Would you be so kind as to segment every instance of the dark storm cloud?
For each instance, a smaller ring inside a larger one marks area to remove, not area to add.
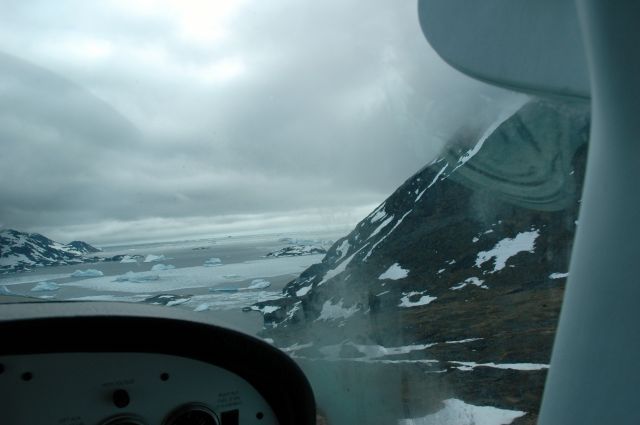
[[[199,21],[190,25],[193,13],[169,0],[162,3],[175,8],[164,14],[159,6],[131,12],[116,1],[114,8],[82,2],[15,2],[0,21],[0,48],[14,56],[0,55],[0,179],[0,224],[27,230],[38,230],[62,237],[69,234],[90,239],[115,240],[109,233],[140,238],[131,228],[144,229],[145,238],[164,226],[206,227],[206,221],[228,225],[235,218],[255,223],[262,214],[266,221],[316,209],[320,218],[378,202],[434,156],[450,136],[461,128],[479,128],[495,118],[515,97],[461,76],[440,61],[421,35],[413,1],[369,0],[220,2],[235,5],[221,18],[212,19],[214,38]]]

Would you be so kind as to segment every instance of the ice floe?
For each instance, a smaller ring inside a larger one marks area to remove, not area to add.
[[[120,263],[137,263],[137,258],[135,258],[129,255],[125,255],[120,261]]]
[[[147,263],[152,262],[163,261],[166,259],[165,255],[158,255],[150,254],[145,257],[144,262]]]
[[[153,266],[152,265],[151,271],[163,271],[175,269],[175,266],[168,264],[170,265],[166,265],[164,264],[160,263]]]
[[[219,286],[228,285],[230,280],[223,276],[243,276],[239,279],[266,279],[272,277],[299,273],[314,263],[320,261],[321,255],[288,257],[255,260],[238,263],[224,264],[215,268],[193,267],[186,267],[163,271],[161,279],[147,282],[134,282],[126,281],[114,282],[113,276],[108,276],[62,283],[61,286],[77,286],[87,290],[131,292],[168,292],[180,289],[195,288],[212,288]]]
[[[103,272],[95,269],[88,269],[84,270],[77,270],[71,274],[71,277],[100,277],[104,275]]]
[[[40,282],[38,282],[31,290],[32,292],[47,291],[57,291],[60,287],[56,282],[44,281]]]
[[[568,271],[567,273],[553,273],[549,275],[549,278],[552,279],[558,279],[565,278],[569,276],[569,275]]]
[[[212,257],[205,261],[203,265],[205,267],[217,267],[222,265],[222,263],[221,259],[216,257]]]
[[[192,311],[196,312],[200,312],[209,310],[209,306],[207,303],[204,303],[200,304]]]
[[[156,281],[160,279],[159,275],[155,274],[142,272],[143,273],[137,273],[130,271],[123,275],[119,276],[114,279],[114,282],[127,282],[140,283],[145,282]]]
[[[263,279],[253,279],[247,289],[249,290],[264,289],[271,286],[271,282],[267,280]]]

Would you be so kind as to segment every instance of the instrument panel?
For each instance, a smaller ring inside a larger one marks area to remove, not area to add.
[[[315,402],[308,382],[298,367],[288,356],[261,340],[219,325],[193,321],[187,312],[176,312],[169,308],[109,303],[40,303],[42,304],[4,306],[0,329],[4,342],[0,347],[0,423],[11,425],[313,425],[315,421]]]

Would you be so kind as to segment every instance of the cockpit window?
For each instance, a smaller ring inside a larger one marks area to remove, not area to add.
[[[73,2],[26,1],[12,4],[0,19],[0,289],[0,303],[63,301],[127,301],[188,310],[198,317],[235,327],[274,344],[297,361],[312,383],[322,420],[332,424],[532,424],[536,422],[578,219],[590,119],[589,104],[580,101],[536,98],[489,86],[461,75],[438,58],[421,33],[415,2],[349,0],[316,2],[287,0]]]

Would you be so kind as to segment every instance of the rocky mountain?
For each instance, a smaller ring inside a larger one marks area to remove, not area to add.
[[[84,262],[87,254],[98,252],[98,249],[82,241],[75,241],[68,244],[61,244],[36,233],[27,233],[9,229],[0,230],[0,271],[8,272],[28,270],[34,267],[57,265],[75,264]]]
[[[82,253],[83,254],[89,254],[98,252],[102,251],[100,249],[96,248],[85,242],[81,241],[73,241],[65,245],[72,248],[73,248],[77,251]]]
[[[578,212],[587,145],[589,122],[589,105],[532,100],[507,119],[494,124],[481,135],[461,133],[438,158],[410,178],[348,234],[330,248],[321,263],[313,265],[285,287],[285,298],[256,305],[257,310],[266,311],[264,335],[302,361],[349,361],[358,367],[375,364],[394,369],[392,376],[400,376],[393,393],[403,402],[397,417],[420,417],[438,412],[454,398],[478,406],[490,406],[515,412],[513,424],[535,424],[559,313]],[[355,373],[351,368],[340,380]]]

